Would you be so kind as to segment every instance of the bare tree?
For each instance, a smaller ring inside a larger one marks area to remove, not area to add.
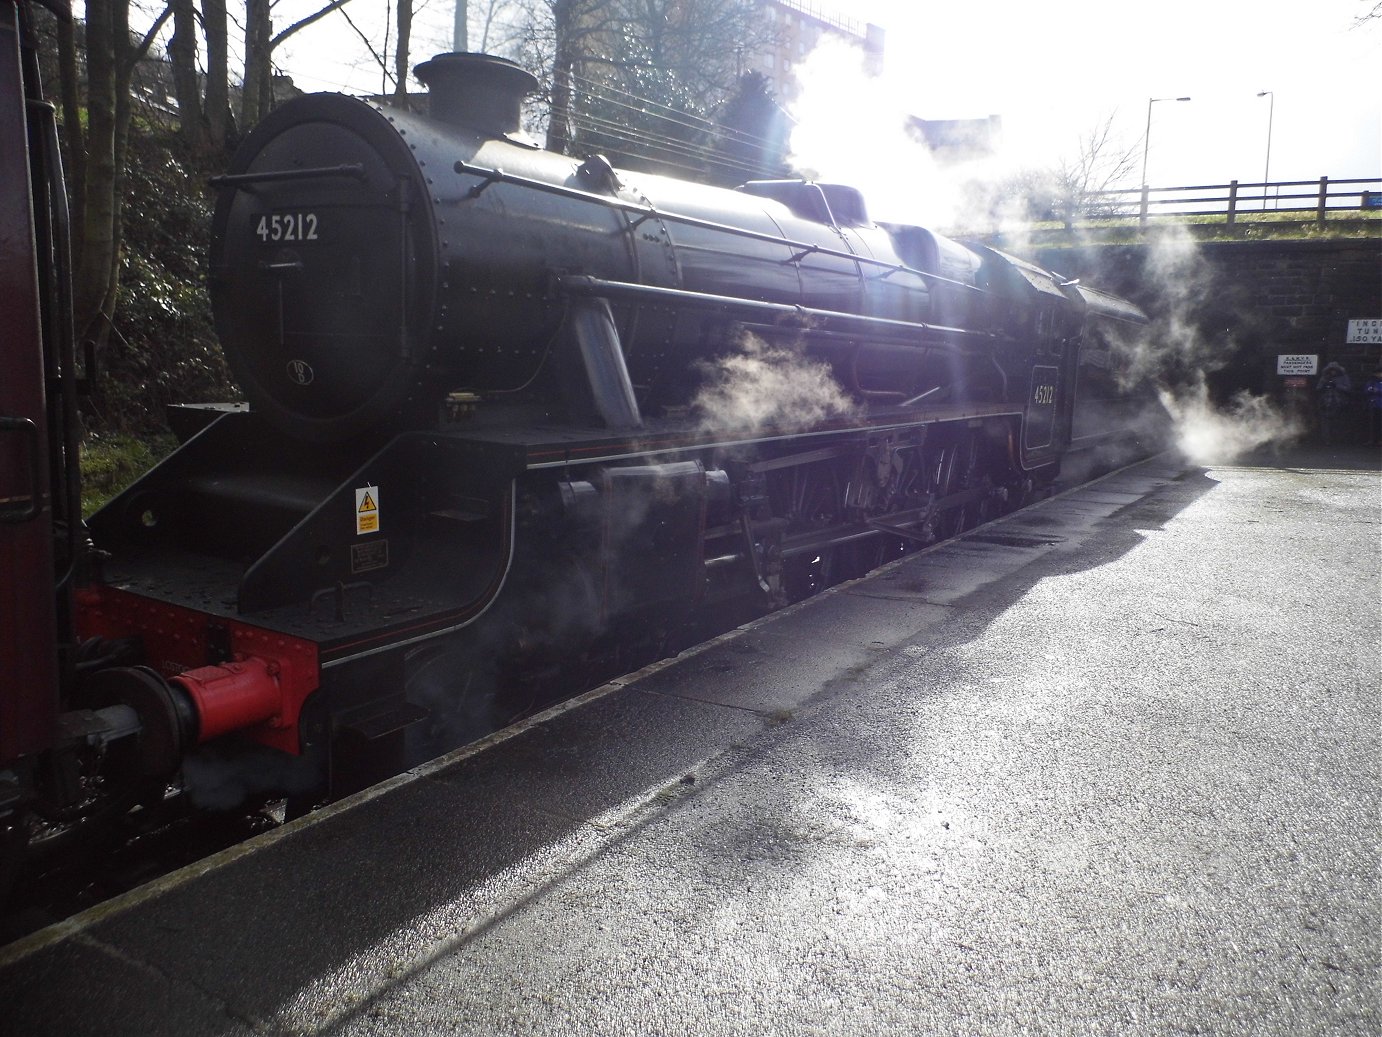
[[[501,50],[514,42],[512,31],[506,32],[502,17],[506,5],[505,0],[477,0],[476,5],[480,12],[480,29],[477,50],[484,53],[489,53]]]
[[[272,90],[271,81],[272,21],[271,0],[245,0],[244,53],[244,73],[241,98],[241,119],[244,127],[249,128],[267,113],[271,102]]]
[[[766,39],[770,30],[755,8],[736,0],[518,0],[517,7],[522,26],[521,61],[537,72],[546,89],[550,112],[547,134],[547,149],[564,152],[575,150],[592,105],[619,110],[620,118],[598,117],[603,123],[636,122],[641,100],[676,109],[689,104],[706,113],[733,90],[739,71],[739,55]],[[617,100],[599,95],[611,88]],[[665,127],[656,136],[676,136]]]
[[[204,105],[209,143],[213,148],[224,149],[233,135],[234,125],[230,102],[229,47],[228,14],[226,0],[202,0],[202,21],[207,47],[206,89]]]
[[[1135,173],[1140,140],[1128,145],[1114,134],[1116,111],[1110,113],[1079,138],[1077,155],[1061,161],[1054,172],[1056,214],[1070,227],[1078,217],[1115,215],[1119,207],[1100,196]]]
[[[550,54],[549,119],[546,144],[548,150],[564,153],[570,150],[573,131],[571,115],[575,93],[574,78],[586,58],[595,58],[608,49],[608,39],[620,16],[617,0],[539,0],[536,10],[542,20],[535,23],[532,41],[538,48],[542,46],[543,21],[550,27]]]
[[[131,35],[129,0],[109,0],[88,5],[86,28],[87,118],[85,135],[79,124],[67,126],[68,136],[85,156],[80,188],[82,221],[78,235],[74,308],[78,328],[84,336],[102,338],[114,308],[118,284],[121,218],[125,163],[131,108],[130,85],[136,65],[147,53],[173,11],[165,8],[142,38]],[[65,83],[62,93],[66,96],[70,87]]]
[[[395,50],[395,81],[394,104],[404,108],[408,107],[408,91],[409,65],[413,11],[413,0],[396,0],[396,22],[397,32]]]
[[[272,0],[246,0],[245,59],[241,114],[243,126],[251,126],[266,114],[272,106],[272,56],[275,49],[292,36],[347,4],[350,0],[332,0],[314,13],[295,22],[275,35],[272,24]]]
[[[193,150],[203,150],[208,142],[202,110],[200,79],[197,66],[198,46],[197,14],[194,0],[170,0],[174,29],[167,51],[172,68],[175,94],[177,98],[181,133],[185,143]]]
[[[995,229],[1009,223],[1028,223],[1060,220],[1069,228],[1082,218],[1115,216],[1122,210],[1120,205],[1102,194],[1135,176],[1141,140],[1129,145],[1119,139],[1113,130],[1116,113],[1110,113],[1077,140],[1076,152],[1049,168],[1025,168],[997,181],[975,181],[964,186],[965,212],[972,229],[984,225]]]

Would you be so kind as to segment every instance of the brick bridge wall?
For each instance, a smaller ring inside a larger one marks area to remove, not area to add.
[[[1382,345],[1346,344],[1348,320],[1382,318],[1382,239],[1342,239],[1319,241],[1250,241],[1186,243],[1183,238],[1167,236],[1139,244],[1040,249],[1033,257],[1045,266],[1137,301],[1152,317],[1179,318],[1170,327],[1189,328],[1187,333],[1172,331],[1165,336],[1179,341],[1182,366],[1205,370],[1215,397],[1225,398],[1238,389],[1280,395],[1284,380],[1275,373],[1278,353],[1319,354],[1321,367],[1334,359],[1344,364],[1356,386],[1382,359]]]

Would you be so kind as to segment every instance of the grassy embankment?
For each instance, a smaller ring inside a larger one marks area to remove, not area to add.
[[[955,228],[945,232],[948,236],[996,242],[1019,243],[1025,248],[1075,247],[1089,245],[1137,245],[1151,236],[1184,229],[1193,240],[1204,242],[1368,239],[1382,238],[1382,210],[1364,211],[1349,210],[1330,214],[1323,223],[1316,222],[1313,213],[1239,213],[1235,223],[1229,225],[1223,215],[1150,217],[1144,229],[1137,215],[1110,218],[1068,227],[1058,221],[1043,222],[986,232]]]
[[[90,436],[83,442],[81,450],[83,518],[89,516],[174,449],[178,443],[170,433],[138,437],[125,434]]]

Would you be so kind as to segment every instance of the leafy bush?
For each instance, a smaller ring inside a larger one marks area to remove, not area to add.
[[[131,126],[124,208],[124,246],[121,259],[121,289],[109,341],[99,360],[100,375],[85,409],[89,428],[99,432],[145,434],[166,430],[164,410],[168,403],[239,399],[213,328],[206,284],[211,208],[206,179],[213,172],[188,157],[172,128],[137,124]]]

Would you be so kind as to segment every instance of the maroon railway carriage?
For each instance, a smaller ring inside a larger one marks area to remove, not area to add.
[[[37,765],[54,741],[61,697],[58,599],[50,592],[59,569],[71,566],[70,542],[63,543],[64,557],[56,557],[55,531],[73,528],[66,432],[71,415],[66,400],[48,390],[64,345],[70,340],[62,274],[65,204],[51,107],[44,105],[38,90],[36,55],[21,42],[20,11],[13,2],[0,3],[0,240],[0,675],[0,836],[4,842],[0,873],[24,840],[22,806],[34,785]]]

